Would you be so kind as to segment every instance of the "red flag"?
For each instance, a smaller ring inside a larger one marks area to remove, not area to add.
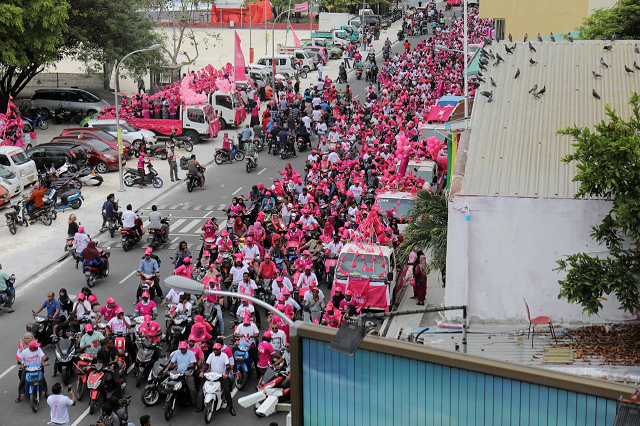
[[[289,28],[292,33],[295,47],[300,47],[301,45],[301,43],[295,32],[292,27],[290,23],[289,25]]]
[[[235,77],[235,81],[246,81],[245,65],[245,61],[241,46],[241,41],[236,30],[235,35],[235,56],[234,61]]]

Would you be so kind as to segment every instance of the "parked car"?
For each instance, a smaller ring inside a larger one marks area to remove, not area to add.
[[[6,188],[12,196],[19,194],[23,189],[23,185],[19,177],[13,172],[8,168],[4,166],[0,166],[0,185]]]
[[[41,89],[36,91],[31,100],[31,104],[33,108],[40,108],[42,114],[45,119],[49,119],[56,108],[61,105],[65,109],[73,111],[81,111],[86,115],[91,115],[99,112],[110,105],[108,102],[89,92],[81,89],[73,88],[53,88],[51,89]]]
[[[88,136],[82,137],[60,136],[52,139],[50,144],[61,144],[73,146],[77,144],[82,145],[86,152],[87,156],[88,165],[98,173],[103,174],[111,171],[118,170],[118,152],[107,144],[95,138]]]
[[[113,135],[109,132],[102,129],[89,127],[84,127],[82,128],[69,128],[63,130],[60,136],[70,137],[73,136],[84,138],[88,137],[93,139],[97,139],[103,142],[115,150],[117,155],[118,147],[117,137]],[[125,138],[123,133],[123,152],[126,160],[133,155],[133,145],[127,140]],[[157,139],[154,134],[154,140],[158,140]],[[144,132],[150,132],[149,130]]]
[[[23,187],[33,183],[38,180],[37,165],[25,152],[22,148],[13,146],[0,146],[0,165],[7,167],[15,174],[19,177],[22,183]]]
[[[6,207],[11,204],[11,196],[8,190],[2,186],[0,184],[0,209]]]
[[[144,129],[140,129],[120,119],[120,126],[122,130],[123,138],[123,145],[125,145],[125,141],[131,145],[136,146],[140,144],[144,138],[148,144],[153,144],[157,143],[157,137],[155,133],[149,130]],[[115,119],[104,119],[98,120],[94,119],[87,122],[86,127],[98,129],[105,131],[114,137],[117,144],[117,128]],[[106,144],[109,141],[103,140]]]
[[[35,162],[38,169],[45,171],[53,167],[58,168],[67,162],[79,169],[86,167],[88,163],[87,155],[83,146],[78,143],[74,144],[57,144],[47,143],[38,145],[27,151],[28,156]]]
[[[303,49],[311,53],[315,54],[317,59],[315,59],[316,67],[317,69],[317,64],[321,62],[325,66],[328,61],[328,56],[327,52],[325,48],[320,46],[309,45],[302,48]]]

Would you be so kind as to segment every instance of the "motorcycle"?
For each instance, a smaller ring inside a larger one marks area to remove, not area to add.
[[[185,374],[174,371],[169,372],[167,378],[160,384],[159,389],[160,394],[165,394],[166,396],[164,408],[164,417],[168,422],[172,417],[175,411],[176,403],[185,405],[190,402],[195,405],[196,401],[190,401],[190,397],[188,389],[186,385],[186,378],[187,374],[192,374],[192,370],[190,367]]]
[[[41,113],[39,108],[30,108],[32,109],[21,108],[21,117],[24,123],[29,123],[33,128],[38,127],[43,130],[46,130],[48,127],[48,123]]]
[[[95,358],[93,355],[87,353],[83,353],[79,355],[77,363],[75,365],[75,370],[77,378],[76,391],[76,396],[78,401],[82,400],[87,383],[89,375],[93,370]]]
[[[222,375],[212,372],[208,372],[203,375],[206,380],[203,386],[204,404],[204,415],[205,423],[208,424],[211,422],[213,413],[220,410],[223,405],[222,387],[220,381],[221,380],[226,380]]]
[[[116,386],[120,386],[123,391],[126,387],[125,371],[126,371],[125,363],[121,361],[113,361],[106,366],[100,363],[95,364],[95,366],[91,371],[88,376],[86,385],[89,390],[90,399],[89,414],[93,415],[98,404],[101,394],[105,403],[116,391]],[[120,369],[120,378],[119,383],[114,383],[110,368],[113,365]],[[104,378],[107,374],[108,378]]]
[[[355,73],[357,79],[360,80],[362,77],[363,71],[362,66],[356,66]]]
[[[26,324],[26,331],[32,333],[35,340],[39,342],[43,347],[51,342],[51,333],[49,329],[49,324],[51,321],[50,317],[36,315],[33,317],[35,322]]]
[[[297,139],[297,147],[299,152],[300,152],[304,151],[307,147],[307,146],[311,147],[311,144],[308,133],[307,135],[303,136],[298,136]]]
[[[83,266],[87,284],[89,288],[93,287],[98,279],[102,279],[107,277],[109,273],[109,267],[110,247],[105,248],[107,249],[101,250],[101,258],[103,265],[103,269],[102,274],[100,274],[98,266],[92,265],[87,264]]]
[[[58,107],[53,111],[52,118],[54,124],[70,123],[72,122],[78,124],[83,120],[85,116],[82,111],[76,111],[74,112],[64,108],[60,102]]]
[[[246,385],[252,369],[252,361],[249,352],[250,346],[246,343],[236,343],[233,353],[234,361],[234,374],[236,386],[238,390],[242,390]]]
[[[180,341],[186,340],[188,336],[189,327],[190,319],[185,315],[176,315],[173,319],[169,321],[166,333],[167,353],[171,353],[178,349],[178,345]]]
[[[247,408],[254,404],[254,413],[259,417],[265,417],[271,415],[276,411],[276,407],[279,402],[286,402],[290,397],[290,387],[282,388],[288,374],[282,371],[276,371],[269,367],[258,384],[256,393],[248,395],[239,399],[238,402],[242,407]]]
[[[59,373],[60,372],[65,386],[70,384],[77,356],[77,346],[75,342],[75,336],[73,332],[67,331],[64,335],[56,339],[55,344],[55,352],[56,360],[55,367]]]
[[[84,199],[79,189],[71,189],[64,191],[60,191],[53,187],[48,194],[47,197],[53,204],[53,208],[56,210],[61,210],[63,211],[69,208],[76,209],[80,208]]]
[[[370,67],[367,67],[365,71],[365,81],[369,82],[370,80],[371,82],[372,75],[371,77],[371,72]]]
[[[123,250],[127,251],[134,247],[141,239],[141,238],[134,229],[123,228],[121,231],[121,242]]]
[[[226,162],[231,163],[233,162],[233,160],[240,162],[244,161],[245,156],[243,152],[239,150],[239,149],[236,145],[232,145],[231,153],[218,147],[215,151],[215,155],[214,160],[216,164],[221,165]]]
[[[160,385],[164,380],[166,376],[163,372],[169,363],[169,359],[165,358],[160,358],[154,363],[148,376],[148,382],[141,395],[142,402],[145,406],[150,407],[156,404],[159,400],[160,393],[159,388]]]
[[[23,203],[24,202],[20,201],[10,206],[10,208],[14,211],[10,211],[4,214],[7,220],[7,226],[11,235],[16,235],[18,227],[28,227],[28,220],[26,219],[25,212],[23,208]]]
[[[255,157],[251,156],[247,156],[245,157],[246,161],[246,169],[247,173],[250,173],[253,169],[257,168]]]
[[[163,228],[159,229],[155,229],[149,228],[148,233],[147,241],[148,247],[155,249],[161,245],[167,242],[169,238],[168,231],[165,232]],[[170,218],[166,217],[161,220],[161,224],[168,224]]]
[[[397,37],[400,42],[404,40],[405,36],[405,35],[404,31],[400,30],[397,33]]]
[[[171,134],[166,142],[166,146],[169,148],[174,147],[183,149],[188,152],[191,152],[193,149],[193,144],[191,140],[188,136],[175,136],[175,130],[172,130]]]
[[[227,288],[230,281],[230,270],[233,265],[233,262],[231,253],[225,252],[220,254],[221,262],[220,268],[221,278],[223,283],[227,283]]]
[[[46,202],[44,206],[36,208],[37,207],[32,207],[33,211],[33,215],[32,217],[28,214],[26,201],[22,203],[22,212],[21,214],[23,218],[29,218],[29,220],[38,221],[42,222],[46,226],[50,226],[52,222],[53,218],[50,212],[50,207]],[[23,202],[28,197],[23,196]]]
[[[142,293],[147,292],[149,293],[149,299],[152,300],[154,299],[156,291],[155,287],[157,276],[157,274],[148,274],[142,273],[140,276],[140,282],[137,293],[136,301],[141,297]]]
[[[290,146],[288,143],[286,146],[282,146],[280,150],[280,156],[282,160],[284,160],[290,157],[297,157],[297,154],[296,154],[294,149],[290,148],[293,147],[293,142],[290,142]]]
[[[77,262],[75,266],[77,270],[79,268],[79,264],[82,260],[82,255],[77,253],[75,249],[74,241],[74,237],[67,237],[66,239],[65,246],[64,250],[71,253],[72,258]]]
[[[7,298],[10,297],[11,299],[11,304],[12,306],[15,301],[15,292],[14,287],[15,279],[15,275],[14,276],[13,273],[7,281],[7,288],[10,292],[11,296],[7,296],[6,293],[0,293],[0,309],[4,307],[8,308],[9,306]]]
[[[130,168],[126,168],[126,172],[123,178],[124,183],[127,187],[131,187],[137,184],[140,185],[141,181],[144,185],[148,184],[152,184],[156,188],[160,188],[164,185],[162,179],[158,177],[157,171],[153,167],[150,163],[146,165],[148,170],[144,176],[144,181],[142,181],[139,173],[137,169]]]
[[[138,158],[142,151],[146,156],[151,157],[157,158],[161,160],[165,160],[168,158],[167,145],[158,143],[154,144],[147,145],[146,142],[143,144],[141,144],[136,147],[134,145],[132,153],[134,157]]]
[[[107,217],[107,228],[109,233],[112,238],[115,236],[115,232],[119,229],[119,225],[118,218],[114,217]]]
[[[346,71],[342,73],[339,73],[339,75],[337,79],[337,83],[347,83],[347,75]]]
[[[204,175],[204,171],[207,170],[203,167],[199,167],[199,170],[203,177],[201,182],[201,178],[194,174],[187,174],[187,178],[185,180],[188,192],[192,192],[195,188],[197,188],[201,187],[201,183],[203,184],[205,180]]]
[[[89,168],[85,168],[81,170],[77,171],[74,166],[70,166],[67,162],[55,171],[55,175],[59,178],[74,179],[78,181],[83,185],[94,186],[99,186],[104,182],[104,178],[98,174],[94,172]]]
[[[154,356],[156,349],[160,346],[151,339],[152,338],[140,336],[136,341],[137,349],[135,364],[135,371],[137,376],[136,387],[140,386],[145,378],[149,377],[150,373],[149,369],[154,365]]]
[[[25,385],[24,394],[27,399],[30,400],[30,405],[33,412],[37,413],[39,409],[39,404],[44,392],[44,377],[43,366],[40,364],[34,364],[25,368],[23,374],[25,374]]]

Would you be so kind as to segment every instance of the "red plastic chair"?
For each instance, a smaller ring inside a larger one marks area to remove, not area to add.
[[[528,339],[533,330],[533,337],[531,338],[532,342],[532,349],[533,345],[535,336],[535,325],[549,325],[550,331],[557,345],[557,339],[553,328],[553,324],[551,319],[547,316],[539,316],[532,319],[530,315],[530,310],[525,298],[523,298],[526,308],[529,322]]]

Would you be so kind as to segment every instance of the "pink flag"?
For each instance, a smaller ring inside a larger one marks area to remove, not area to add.
[[[289,28],[291,31],[293,36],[294,44],[295,47],[300,47],[301,45],[301,43],[295,32],[291,26],[291,24],[289,24]]]
[[[296,12],[300,12],[308,10],[309,6],[308,1],[306,2],[300,3],[296,3],[294,6],[294,11]]]
[[[242,52],[241,45],[241,41],[236,30],[235,35],[235,56],[234,61],[235,77],[235,81],[246,81],[245,65],[245,61],[244,56]]]

